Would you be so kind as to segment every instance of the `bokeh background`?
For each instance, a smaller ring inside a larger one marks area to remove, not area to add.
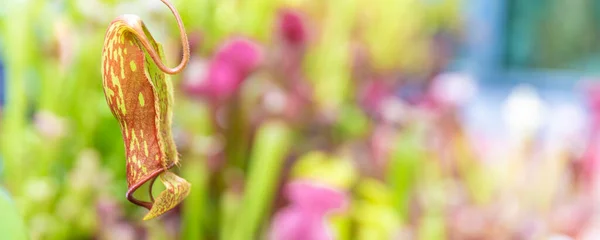
[[[594,77],[600,72],[600,2],[593,0],[243,0],[173,0],[184,21],[192,48],[192,59],[184,73],[171,77],[175,87],[174,134],[182,161],[174,170],[192,184],[192,192],[182,205],[156,220],[141,221],[147,210],[127,202],[124,147],[119,128],[106,103],[101,85],[100,64],[104,34],[111,20],[124,13],[139,14],[156,39],[164,44],[169,67],[178,63],[182,51],[174,17],[159,0],[4,0],[0,6],[0,239],[329,239],[600,239],[600,215],[597,210],[600,184],[600,87]]]

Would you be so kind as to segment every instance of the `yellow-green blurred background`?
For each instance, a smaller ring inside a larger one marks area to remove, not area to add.
[[[180,74],[172,76],[175,100],[173,132],[182,163],[173,170],[192,184],[192,194],[179,206],[158,219],[141,221],[147,211],[127,201],[126,161],[120,129],[105,100],[100,69],[104,34],[111,21],[122,13],[139,15],[157,41],[163,44],[169,67],[178,64],[182,51],[176,22],[170,11],[158,0],[3,0],[0,7],[0,239],[372,239],[600,239],[598,203],[600,161],[600,92],[594,76],[599,71],[600,3],[593,0],[239,0],[172,0],[183,20],[192,47],[190,65]]]

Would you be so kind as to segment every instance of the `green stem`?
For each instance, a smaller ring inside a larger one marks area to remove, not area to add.
[[[273,121],[264,123],[258,131],[254,142],[255,144],[252,151],[245,191],[239,211],[231,230],[231,239],[237,240],[250,239],[254,239],[256,232],[265,219],[268,210],[273,200],[275,190],[277,186],[283,164],[291,143],[291,132],[287,125],[281,122]]]
[[[5,3],[8,8],[6,19],[10,19],[10,23],[6,22],[3,33],[5,41],[5,48],[6,52],[4,57],[6,65],[6,105],[3,111],[2,128],[2,150],[5,167],[4,172],[4,180],[10,183],[9,190],[16,191],[18,186],[22,186],[23,169],[25,149],[23,147],[24,143],[26,123],[27,101],[26,96],[26,81],[28,66],[31,56],[31,52],[33,48],[31,42],[33,30],[30,27],[28,9],[28,1],[9,1]]]
[[[206,208],[207,178],[208,172],[205,163],[204,158],[199,158],[194,161],[186,161],[181,175],[191,183],[194,189],[188,196],[183,205],[182,218],[182,239],[199,240],[204,239],[203,234],[204,226],[203,222],[206,217]]]

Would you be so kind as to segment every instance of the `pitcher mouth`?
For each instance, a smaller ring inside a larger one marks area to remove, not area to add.
[[[173,167],[175,164],[174,162],[165,168],[162,168],[155,170],[145,177],[131,186],[128,190],[126,194],[127,200],[139,206],[141,206],[149,210],[151,209],[154,203],[154,198],[152,194],[152,188],[154,183],[156,179],[160,174],[165,172]],[[139,200],[133,196],[134,192],[140,187],[150,180],[149,192],[148,192],[151,202]]]

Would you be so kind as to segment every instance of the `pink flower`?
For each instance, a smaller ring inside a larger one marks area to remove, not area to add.
[[[290,240],[328,240],[333,238],[327,226],[325,219],[326,214],[335,209],[342,208],[346,203],[346,195],[340,191],[313,183],[307,182],[295,182],[287,185],[286,190],[286,195],[290,202],[290,205],[276,213],[271,228],[270,240],[279,240],[283,239]]]
[[[274,59],[273,66],[276,77],[282,79],[284,84],[288,89],[297,87],[304,84],[304,76],[302,68],[307,39],[307,29],[304,23],[303,17],[296,11],[289,9],[280,11],[276,33],[277,35],[277,44],[274,45]]]
[[[589,84],[585,90],[587,102],[592,114],[591,114],[594,119],[594,120],[599,119],[600,115],[600,85],[596,84]]]
[[[207,74],[203,76],[203,81],[197,81],[190,80],[186,85],[186,91],[193,95],[198,95],[211,98],[217,100],[224,100],[229,98],[237,92],[241,84],[259,65],[262,60],[261,54],[257,45],[245,39],[236,39],[226,43],[216,54],[208,65]]]
[[[598,163],[600,156],[600,150],[598,147],[600,143],[600,85],[595,84],[586,85],[585,93],[586,93],[587,102],[590,112],[590,134],[587,145],[582,157],[581,165],[581,171],[583,178],[585,184],[592,188],[597,187],[597,181],[600,181],[597,171],[600,171]]]
[[[373,114],[379,114],[381,110],[381,105],[384,100],[392,95],[392,86],[382,78],[375,77],[367,81],[362,87],[360,91],[360,101],[364,108],[368,111]]]
[[[306,29],[304,21],[299,13],[292,10],[283,10],[280,15],[279,28],[280,33],[283,40],[288,44],[294,46],[300,46],[305,44],[307,36]]]

